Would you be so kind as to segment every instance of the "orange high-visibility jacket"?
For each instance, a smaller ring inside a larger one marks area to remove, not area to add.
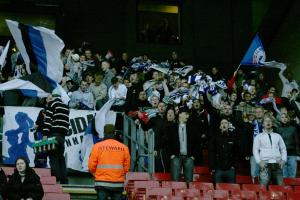
[[[113,139],[107,139],[103,141],[95,144],[92,149],[88,163],[89,171],[95,175],[95,181],[104,182],[114,182],[119,183],[124,182],[125,178],[125,174],[129,171],[130,167],[130,154],[127,146]]]

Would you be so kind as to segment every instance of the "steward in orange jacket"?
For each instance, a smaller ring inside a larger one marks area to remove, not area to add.
[[[89,170],[95,177],[95,184],[96,190],[98,194],[99,199],[104,199],[109,196],[113,199],[120,199],[124,188],[125,175],[129,171],[130,167],[130,154],[127,146],[115,140],[115,126],[110,124],[106,124],[104,128],[104,141],[94,144],[89,160],[88,165]]]

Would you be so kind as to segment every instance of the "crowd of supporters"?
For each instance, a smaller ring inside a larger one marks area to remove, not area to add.
[[[190,164],[189,159],[193,160],[193,165],[203,165],[203,159],[202,152],[207,148],[209,156],[209,167],[213,172],[217,169],[226,169],[240,165],[251,168],[251,177],[258,177],[258,164],[253,155],[253,142],[255,137],[263,132],[263,118],[267,117],[272,120],[273,130],[281,135],[286,146],[288,158],[283,169],[285,177],[295,177],[297,168],[297,157],[299,153],[299,136],[300,114],[298,106],[300,99],[297,81],[293,79],[291,72],[286,72],[286,67],[278,68],[279,73],[278,77],[274,77],[273,82],[268,82],[260,71],[245,72],[241,69],[235,71],[233,76],[229,78],[224,77],[217,67],[213,67],[206,73],[199,68],[188,65],[181,60],[176,52],[172,52],[170,58],[160,62],[152,60],[148,55],[129,57],[128,53],[124,52],[118,57],[109,50],[104,56],[94,52],[87,46],[83,46],[77,50],[67,48],[61,56],[64,67],[64,73],[61,85],[66,91],[70,98],[69,107],[74,109],[93,110],[99,110],[110,98],[115,100],[112,110],[129,115],[146,131],[152,128],[155,133],[155,139],[156,171],[171,171],[181,163],[188,169]],[[19,53],[16,51],[11,54],[9,65],[3,68],[0,78],[1,82],[24,76],[26,72],[24,63]],[[32,100],[25,97],[19,97],[24,99],[19,105],[34,106],[42,106],[43,102],[38,99]],[[10,105],[9,95],[6,91],[1,94],[4,105]],[[274,85],[281,80],[283,86],[282,90]],[[228,133],[228,137],[220,134],[224,132]],[[191,178],[187,172],[187,179]]]

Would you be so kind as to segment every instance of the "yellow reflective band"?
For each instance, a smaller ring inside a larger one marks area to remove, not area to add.
[[[97,165],[97,168],[100,169],[123,169],[123,166],[121,165],[114,165],[108,164],[104,164],[102,165]]]

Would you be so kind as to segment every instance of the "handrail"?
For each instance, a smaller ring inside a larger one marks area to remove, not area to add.
[[[124,115],[123,130],[124,138],[124,143],[130,148],[131,158],[131,171],[145,172],[154,173],[155,169],[154,156],[154,131],[151,129],[147,131],[145,131],[142,129],[140,124],[136,124],[132,118],[131,118],[126,115]]]

